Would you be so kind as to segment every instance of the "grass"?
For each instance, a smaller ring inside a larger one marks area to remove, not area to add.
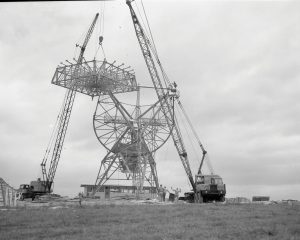
[[[52,209],[48,208],[19,208],[15,210],[0,211],[0,239],[98,239],[120,239],[124,240],[145,239],[190,239],[289,239],[293,240],[300,239],[300,205],[291,206],[282,204],[274,205],[256,205],[252,204],[240,205],[189,204],[167,205],[111,205],[101,205],[93,207],[89,206]]]

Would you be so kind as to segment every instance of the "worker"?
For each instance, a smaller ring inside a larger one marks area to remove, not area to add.
[[[181,190],[180,188],[172,189],[172,188],[171,186],[171,190],[173,190],[175,195],[175,202],[178,202],[179,196],[179,192],[180,194]]]
[[[81,192],[78,194],[79,198],[79,204],[81,208],[82,198],[83,200],[83,194]]]
[[[166,187],[167,186],[164,186],[163,191],[163,202],[165,202],[166,194],[168,192],[169,192]]]
[[[164,190],[161,184],[159,188],[158,189],[158,194],[160,203],[161,202],[163,201],[163,194]]]
[[[198,176],[197,180],[197,184],[203,184],[204,182],[204,177],[202,176]]]

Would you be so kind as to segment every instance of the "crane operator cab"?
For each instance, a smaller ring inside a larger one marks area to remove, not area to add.
[[[221,202],[225,201],[226,187],[222,179],[219,175],[215,175],[211,174],[209,175],[197,174],[195,177],[196,188],[196,192],[195,201],[200,202],[221,201]]]
[[[28,184],[21,184],[17,192],[17,199],[20,200],[24,200],[26,198],[30,198],[34,199],[33,188],[33,187]]]

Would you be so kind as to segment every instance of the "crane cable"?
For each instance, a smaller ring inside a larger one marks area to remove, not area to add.
[[[180,100],[178,99],[177,98],[177,102],[186,119],[192,131],[198,142],[200,147],[204,154],[205,153],[206,155],[206,151],[203,146],[193,126],[184,108],[183,109],[183,105],[182,105]]]
[[[141,23],[143,30],[144,33],[148,40],[149,38],[147,36],[149,35],[148,31],[147,26],[144,21],[144,19],[138,6],[136,1],[133,3],[135,3],[139,17],[139,19],[141,19],[140,25]]]
[[[194,152],[195,153],[197,154],[197,151],[193,141],[191,140],[194,139],[190,136],[188,128],[186,121],[184,121],[184,117],[186,116],[182,116],[182,114],[179,110],[177,106],[178,105],[175,105],[177,112],[177,114],[175,115],[179,116],[179,120],[181,120],[183,126],[186,134],[187,135],[191,145]],[[199,159],[199,164],[201,162]],[[196,158],[198,159],[200,158]]]
[[[193,126],[189,124],[191,123],[186,112],[183,107],[183,106],[180,101],[180,104],[178,104],[180,107],[181,112],[178,110],[180,109],[176,108],[177,110],[178,115],[181,117],[181,122],[183,123],[184,129],[187,135],[192,147],[193,151],[197,154],[198,151],[197,151],[193,141],[192,142],[192,138],[189,133],[188,128],[189,127],[192,132]],[[204,159],[207,167],[211,174],[215,173],[214,172],[209,156],[209,154],[204,150],[206,152],[204,156],[206,158]],[[188,124],[189,126],[187,126],[186,122],[183,118],[187,119],[190,123]],[[199,136],[198,139],[196,138],[198,145],[199,143]],[[199,160],[200,165],[201,163],[201,159],[197,158],[197,160]],[[182,112],[183,113],[183,117],[182,118],[180,113]],[[196,133],[194,129],[193,135]],[[201,147],[202,153],[203,155],[203,151]]]
[[[159,58],[156,46],[154,41],[153,36],[148,19],[146,12],[144,7],[143,0],[141,0],[141,3],[142,7],[145,17],[148,29],[150,34],[148,34],[147,34],[147,28],[145,29],[146,31],[146,36],[149,41],[148,43],[159,67],[161,71],[163,78],[166,87],[170,86],[171,84],[166,72],[163,67]],[[213,169],[206,150],[204,148],[192,124],[179,99],[176,100],[178,100],[178,104],[184,115],[196,139],[202,151],[203,156],[203,160],[205,157],[205,161],[211,173],[213,173]],[[136,4],[138,11],[139,12],[138,6]],[[143,24],[143,18],[141,17]],[[147,35],[151,36],[149,37]]]
[[[100,46],[103,54],[105,60],[106,58],[105,52],[104,50],[103,45],[104,25],[104,19],[105,5],[105,1],[102,1],[101,9],[100,12],[99,29],[98,35],[99,35],[98,41],[98,45],[94,58],[95,61],[97,55],[100,48]]]
[[[141,3],[145,17],[148,29],[149,29],[150,35],[149,33],[150,37],[146,36],[149,42],[148,43],[155,58],[157,63],[158,64],[162,74],[164,82],[166,87],[170,86],[171,84],[166,72],[163,67],[159,58],[156,46],[154,40],[153,36],[148,19],[144,6],[143,1],[141,0]],[[206,153],[201,142],[200,142],[199,138],[196,133],[186,113],[183,108],[178,98],[179,105],[190,126],[193,133],[195,135],[198,142],[201,148],[203,155],[207,154]],[[176,118],[175,116],[175,120],[176,122]]]
[[[209,159],[207,156],[207,151],[204,149],[203,145],[200,140],[199,137],[192,124],[183,106],[179,99],[177,99],[177,102],[188,123],[198,143],[202,151],[203,156],[205,159],[208,167],[212,174],[214,172],[213,169],[213,168]]]
[[[150,44],[149,44],[152,51],[159,66],[161,70],[166,87],[170,85],[170,81],[162,65],[158,55],[157,49],[155,43],[150,26],[146,12],[144,6],[143,1],[141,0],[141,3],[145,17],[150,34]]]
[[[152,52],[161,71],[165,87],[169,87],[170,86],[170,82],[168,77],[163,67],[159,58],[157,50],[152,33],[148,19],[144,6],[143,1],[141,0],[141,3],[144,15],[146,20],[147,25],[147,28],[145,28],[145,33],[144,33],[148,41],[149,41],[148,44],[149,45]],[[139,9],[137,5],[136,4],[138,11],[139,13]],[[149,33],[148,35],[147,30],[148,28]],[[141,17],[143,24],[143,18]],[[150,38],[148,36],[149,34]]]

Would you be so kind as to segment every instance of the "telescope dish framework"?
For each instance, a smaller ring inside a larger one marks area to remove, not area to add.
[[[112,92],[108,92],[108,94],[101,94],[98,99],[93,121],[94,125],[94,130],[98,140],[107,150],[107,154],[101,162],[100,168],[96,180],[94,194],[109,180],[132,180],[132,183],[136,190],[137,198],[142,191],[145,183],[158,189],[159,185],[154,156],[155,152],[166,142],[171,133],[166,121],[162,108],[164,101],[174,102],[174,98],[168,93],[161,99],[150,105],[140,105],[140,86],[136,93],[136,104],[132,104],[120,102]],[[114,178],[116,173],[122,173],[125,178]]]
[[[72,63],[68,61],[69,65],[58,66],[52,79],[53,84],[93,97],[98,96],[98,99],[93,121],[94,125],[94,130],[98,140],[107,150],[107,154],[101,162],[100,168],[95,183],[96,187],[94,193],[108,180],[115,180],[113,177],[115,173],[122,173],[126,176],[123,180],[132,180],[132,184],[136,187],[136,194],[141,193],[145,182],[149,183],[149,185],[158,188],[158,179],[154,157],[155,151],[159,149],[168,139],[171,132],[164,115],[162,107],[167,100],[173,106],[174,100],[174,96],[168,92],[153,104],[145,106],[140,106],[140,93],[133,70],[128,67],[123,67],[124,64],[117,66],[113,63],[109,63],[105,60],[101,61],[92,60],[79,63]],[[116,98],[115,94],[123,95],[130,92],[136,92],[137,95],[135,104],[125,104],[121,102]]]
[[[72,64],[68,61],[70,64],[68,65],[58,66],[52,79],[52,83],[59,86],[94,97],[95,96],[100,96],[100,94],[108,94],[108,92],[115,93],[121,93],[133,91],[137,91],[137,85],[135,76],[132,69],[131,70],[127,67],[122,68],[123,64],[119,66],[114,65],[115,62],[109,64],[106,60],[102,61],[91,60],[93,61],[86,61],[79,64],[76,63]]]

